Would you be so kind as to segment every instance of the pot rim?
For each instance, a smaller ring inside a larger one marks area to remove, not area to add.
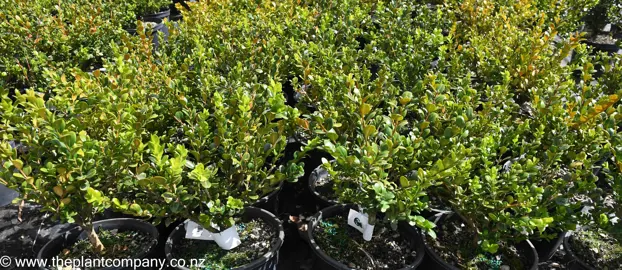
[[[317,213],[309,220],[306,233],[313,251],[326,262],[342,269],[352,269],[347,266],[327,255],[315,241],[313,236],[313,232],[318,223],[322,220],[323,212],[340,208],[340,210],[354,209],[359,210],[360,208],[353,204],[338,204],[329,206],[321,210]],[[398,270],[406,270],[415,269],[422,263],[425,253],[424,247],[419,236],[419,231],[416,227],[409,226],[402,227],[406,230],[414,230],[412,234],[415,238],[416,245],[415,249],[417,253],[414,261],[403,268]],[[403,225],[408,223],[400,222]]]
[[[278,253],[283,244],[285,236],[282,223],[275,215],[264,209],[251,206],[245,207],[244,213],[255,212],[256,217],[273,219],[274,223],[264,220],[269,225],[273,227],[278,231],[278,235],[272,240],[274,243],[269,251],[264,254],[260,257],[246,264],[233,269],[231,270],[254,269],[266,263],[276,255],[278,259]],[[186,221],[184,221],[175,228],[167,237],[164,253],[165,253],[165,259],[170,262],[173,258],[172,254],[173,244],[172,236],[180,230],[185,230],[184,224],[185,226]],[[182,266],[177,266],[177,269],[186,270],[190,269]],[[272,226],[277,224],[279,226]]]
[[[131,257],[129,259],[143,258],[147,256],[157,245],[159,237],[159,233],[157,229],[150,223],[143,220],[138,219],[134,218],[114,218],[110,219],[106,219],[93,222],[94,229],[97,229],[104,224],[109,223],[119,223],[117,222],[139,224],[150,230],[140,230],[140,231],[148,233],[154,241],[152,241],[149,248],[142,252]],[[82,236],[84,233],[83,229],[79,225],[75,224],[75,226],[66,231],[61,233],[57,233],[41,248],[37,254],[36,259],[43,259],[43,252],[47,249],[51,249],[56,241],[60,241],[61,238],[65,238],[70,235],[77,233],[76,240],[83,238]],[[109,267],[107,268],[99,268],[105,270],[114,269],[118,269],[120,268]],[[48,269],[47,266],[44,266],[39,269]]]
[[[322,167],[322,163],[309,174],[308,181],[308,187],[311,192],[313,196],[320,200],[325,204],[331,206],[335,205],[340,203],[336,200],[333,200],[326,197],[321,194],[315,189],[315,185],[314,185],[317,181],[319,177],[318,175],[321,170],[326,170]],[[331,160],[330,162],[335,162],[335,160]]]
[[[590,266],[583,261],[578,257],[576,255],[572,249],[570,243],[571,239],[573,236],[573,231],[569,231],[567,232],[566,232],[563,239],[563,243],[564,249],[567,253],[567,257],[568,256],[573,259],[568,263],[570,263],[575,262],[585,269],[592,270],[596,270],[596,268]]]
[[[425,251],[428,256],[432,257],[433,260],[444,263],[446,265],[442,265],[447,269],[452,270],[460,270],[460,269],[440,258],[436,252],[431,248],[429,247],[428,242],[426,238],[425,232],[421,232],[421,236]],[[533,255],[533,261],[531,265],[530,270],[537,270],[539,262],[539,257],[536,249],[532,242],[527,239],[522,242],[525,244],[519,243],[513,245],[516,246],[521,245],[526,245]],[[444,215],[448,214],[444,212],[438,214],[438,219],[434,221],[435,225]]]
[[[139,16],[143,18],[146,17],[152,17],[160,15],[167,16],[166,14],[169,14],[170,16],[170,11],[171,11],[169,7],[168,6],[161,8],[161,11],[154,13],[146,14]]]

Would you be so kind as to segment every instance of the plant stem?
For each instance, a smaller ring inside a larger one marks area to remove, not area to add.
[[[370,211],[366,214],[368,214],[368,224],[370,225],[374,225],[375,227],[376,223],[376,212],[374,211]]]
[[[90,225],[83,225],[83,227],[87,233],[88,234],[88,238],[90,242],[93,246],[93,248],[96,252],[101,254],[104,250],[105,249],[98,236],[94,229],[93,224],[88,224]]]

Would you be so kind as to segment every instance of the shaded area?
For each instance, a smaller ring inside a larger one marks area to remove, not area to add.
[[[11,204],[0,208],[0,254],[9,256],[15,258],[35,258],[39,250],[55,235],[59,233],[63,233],[76,226],[71,224],[61,224],[46,217],[45,213],[40,212],[40,207],[30,204],[24,204],[22,215],[23,222],[18,221],[18,206]]]

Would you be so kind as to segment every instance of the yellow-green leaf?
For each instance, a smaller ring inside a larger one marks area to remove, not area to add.
[[[368,103],[363,103],[361,106],[360,111],[362,116],[364,116],[368,114],[371,110],[371,105],[367,104]]]
[[[54,193],[59,196],[62,197],[64,193],[63,188],[59,186],[55,186],[53,189]]]
[[[13,167],[14,165],[18,170],[22,170],[23,166],[23,162],[21,160],[15,159],[16,160],[12,160]]]

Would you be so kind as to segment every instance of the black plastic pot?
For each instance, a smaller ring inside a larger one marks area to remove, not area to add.
[[[337,204],[323,209],[310,219],[308,226],[307,233],[310,245],[316,257],[314,268],[323,270],[328,269],[348,270],[352,269],[324,253],[314,240],[313,233],[315,228],[323,218],[327,218],[338,215],[342,215],[347,216],[350,209],[359,210],[359,208],[353,205],[341,204]],[[401,235],[409,240],[412,248],[416,251],[416,257],[414,261],[409,263],[407,267],[402,268],[399,270],[405,270],[416,269],[422,262],[425,253],[419,230],[408,225],[407,223],[401,222],[398,227]]]
[[[145,233],[153,240],[149,245],[147,249],[133,256],[131,259],[142,259],[148,257],[153,252],[158,240],[157,241],[159,235],[157,229],[151,224],[141,220],[129,218],[121,218],[117,219],[112,219],[97,221],[93,223],[95,231],[99,231],[100,229],[111,230],[117,229],[119,232],[130,231],[137,231]],[[87,234],[80,227],[76,227],[60,235],[56,236],[41,248],[41,249],[37,255],[37,259],[50,259],[60,254],[62,250],[69,247],[79,240],[87,238]],[[131,268],[115,268],[111,267],[102,269],[107,270],[112,270],[133,269]],[[40,267],[40,269],[46,270],[49,268]]]
[[[608,53],[611,54],[622,54],[622,49],[617,46],[618,45],[612,44],[602,44],[593,42],[585,41],[584,43],[587,45],[592,46],[595,50]]]
[[[330,199],[326,197],[319,193],[316,189],[316,183],[320,180],[329,177],[329,173],[320,165],[313,170],[309,176],[308,183],[308,187],[315,200],[315,204],[321,209],[337,204],[338,202]]]
[[[533,245],[537,251],[538,255],[539,261],[546,261],[550,260],[557,251],[563,242],[566,232],[560,232],[557,237],[549,241],[545,240],[538,239],[534,239],[530,240]]]
[[[182,20],[183,18],[182,14],[180,13],[172,13],[170,17],[170,20],[173,22],[177,22]]]
[[[424,264],[426,268],[424,269],[455,270],[459,270],[461,269],[445,261],[428,245],[426,240],[426,236],[422,234],[422,241],[425,247],[425,251],[427,255]],[[526,240],[514,246],[519,250],[523,250],[528,260],[532,264],[528,267],[524,269],[528,270],[538,270],[538,262],[539,264],[538,254],[533,244],[528,240]],[[443,215],[434,223],[442,222],[448,215]]]
[[[566,269],[571,270],[595,270],[597,269],[593,267],[584,262],[576,256],[570,244],[572,240],[572,232],[568,232],[564,234],[563,241],[564,249],[566,252],[566,260],[567,258],[568,262],[566,265]]]
[[[140,16],[140,20],[146,22],[151,22],[158,23],[158,24],[162,23],[164,19],[169,18],[171,13],[170,9],[167,9],[157,13]]]
[[[178,3],[185,9],[189,11],[191,11],[190,7],[188,5],[185,0],[173,0],[173,3],[169,6],[170,10],[170,20],[173,21],[178,21],[183,19],[180,10],[177,9],[176,4]]]
[[[168,28],[165,24],[161,23],[157,23],[151,30],[152,40],[152,42],[156,51],[160,44],[160,40],[166,41],[168,40],[169,32]],[[136,35],[136,29],[125,29],[126,31],[132,35]],[[162,38],[160,39],[159,37],[159,33],[162,33]]]
[[[276,269],[276,265],[278,264],[279,251],[283,243],[284,237],[284,230],[281,221],[272,214],[265,210],[253,207],[246,207],[242,219],[245,220],[249,220],[253,218],[259,218],[261,219],[272,227],[278,230],[278,237],[273,240],[272,249],[262,257],[255,260],[250,263],[234,269],[232,270],[261,270]],[[172,251],[175,244],[177,242],[185,237],[185,223],[178,225],[169,236],[165,248],[165,254],[167,261],[173,260]],[[177,266],[176,269],[185,270],[190,270],[185,267]]]
[[[283,187],[284,182],[280,182],[278,187],[272,192],[265,196],[261,198],[254,203],[253,206],[259,208],[264,209],[274,214],[278,214],[279,207],[279,198],[278,194],[279,194]]]
[[[1,184],[0,185],[0,207],[2,207],[11,204],[13,200],[19,196],[18,192],[12,189],[10,189],[5,186]]]

